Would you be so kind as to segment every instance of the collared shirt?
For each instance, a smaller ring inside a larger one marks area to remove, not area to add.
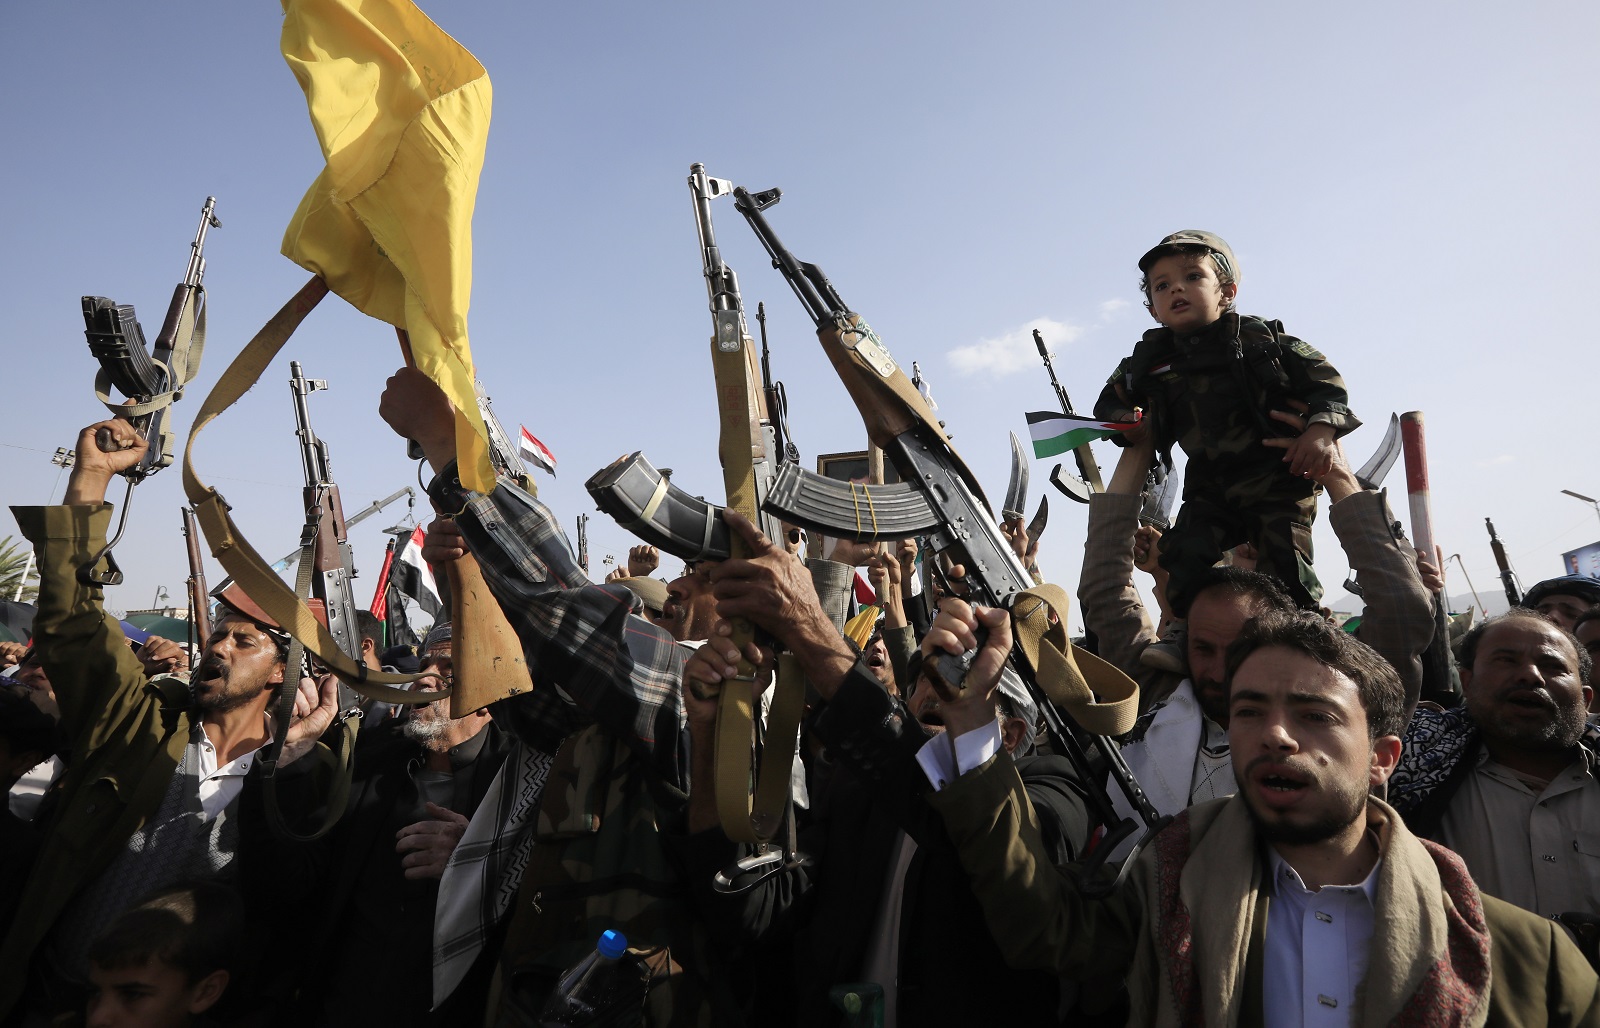
[[[1481,891],[1546,917],[1570,911],[1600,913],[1600,788],[1587,753],[1545,784],[1493,761],[1484,749],[1476,766],[1450,801],[1441,822],[1440,841],[1461,855]]]
[[[1267,849],[1271,896],[1265,944],[1263,1009],[1266,1023],[1275,1026],[1344,1026],[1356,1023],[1355,997],[1366,974],[1373,931],[1378,862],[1361,884],[1308,889],[1294,869],[1271,848]]]
[[[198,770],[198,793],[204,818],[208,821],[213,820],[239,796],[243,788],[245,777],[253,765],[259,746],[224,764],[219,764],[218,754],[205,729],[203,722],[196,722],[198,730],[192,734],[188,749],[188,759]],[[267,736],[271,738],[271,723],[269,719]]]
[[[936,792],[943,790],[950,782],[982,765],[997,753],[1003,744],[998,720],[980,728],[953,737],[947,732],[938,733],[921,746],[915,758]]]

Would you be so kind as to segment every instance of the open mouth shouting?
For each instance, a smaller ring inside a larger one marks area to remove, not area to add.
[[[1252,765],[1246,777],[1262,801],[1273,807],[1286,807],[1294,804],[1313,791],[1316,784],[1315,778],[1289,764],[1268,760],[1261,760]]]

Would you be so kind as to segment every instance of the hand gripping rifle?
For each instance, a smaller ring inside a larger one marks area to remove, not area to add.
[[[296,429],[305,483],[303,491],[305,516],[300,542],[294,595],[314,612],[321,609],[326,629],[343,655],[355,663],[361,664],[361,639],[353,587],[356,573],[338,486],[334,481],[327,446],[311,429],[307,399],[311,393],[329,388],[326,380],[305,378],[300,362],[290,363]],[[290,726],[300,675],[314,677],[319,669],[312,667],[300,638],[291,638],[284,679],[276,706],[273,737],[264,749],[261,761],[266,770],[264,806],[271,828],[281,836],[297,842],[309,842],[325,834],[342,815],[348,798],[357,725],[362,714],[357,693],[341,678],[339,686],[339,712],[330,731],[335,732],[335,773],[322,824],[305,836],[291,829],[283,817],[277,797],[277,763]]]
[[[1090,445],[1086,443],[1072,450],[1081,477],[1075,477],[1064,473],[1059,463],[1053,470],[1049,479],[1063,494],[1080,503],[1088,503],[1090,494],[1104,492],[1104,485]],[[1040,331],[1035,328],[1033,337],[1048,374],[1063,414],[1075,415],[1070,399],[1059,381],[1053,368],[1052,357],[1047,348]]]
[[[207,304],[202,282],[206,264],[203,251],[207,231],[222,224],[215,214],[215,197],[206,197],[183,280],[176,286],[152,355],[132,305],[119,305],[107,297],[83,296],[81,302],[89,348],[101,366],[95,381],[96,396],[116,416],[127,419],[149,442],[141,461],[121,473],[129,481],[116,530],[106,546],[77,571],[82,584],[120,585],[123,574],[110,551],[117,545],[125,531],[133,487],[174,461],[173,434],[167,422],[171,407],[197,372],[205,342]],[[128,399],[122,403],[113,402],[110,392],[112,385]],[[98,574],[94,569],[104,557],[107,570]],[[110,439],[96,439],[104,450]]]
[[[761,213],[781,198],[778,189],[752,194],[742,187],[733,189],[735,203],[815,323],[824,350],[862,414],[870,438],[894,462],[904,483],[898,510],[917,510],[933,549],[965,564],[971,599],[1011,610],[1019,647],[1011,661],[1037,701],[1054,749],[1072,761],[1095,814],[1108,828],[1094,864],[1142,827],[1136,820],[1119,818],[1079,735],[1086,736],[1101,753],[1111,776],[1148,829],[1139,847],[1166,823],[1143,793],[1112,738],[1131,729],[1137,706],[1137,689],[1130,680],[1096,658],[1076,651],[1066,639],[1066,595],[1057,586],[1035,586],[1004,538],[976,480],[923,400],[863,318],[850,310],[818,266],[799,262],[779,241]],[[768,495],[767,509],[793,523],[830,534],[866,539],[900,537],[872,529],[873,510],[882,528],[881,496],[895,487],[858,488],[845,517],[830,517],[807,497],[797,467],[784,467]],[[930,670],[949,687],[959,689],[970,654],[963,658],[941,657]],[[1112,875],[1086,877],[1086,891],[1102,893],[1116,887]],[[1090,676],[1103,698],[1112,702],[1097,702],[1087,681]],[[1060,707],[1066,707],[1079,724],[1069,724]]]

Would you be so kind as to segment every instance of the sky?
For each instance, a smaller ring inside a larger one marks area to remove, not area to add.
[[[1363,426],[1346,440],[1357,465],[1377,446],[1390,412],[1424,411],[1436,535],[1486,600],[1499,590],[1483,518],[1492,518],[1525,585],[1562,573],[1560,553],[1600,538],[1597,510],[1559,491],[1600,496],[1600,468],[1581,454],[1581,400],[1595,388],[1592,299],[1600,276],[1600,201],[1594,188],[1600,82],[1591,65],[1600,7],[1590,3],[1090,4],[1044,3],[556,4],[433,0],[422,7],[488,68],[495,106],[474,224],[473,357],[502,422],[537,434],[561,462],[539,491],[568,527],[587,511],[593,573],[632,543],[588,498],[583,481],[618,456],[639,449],[693,493],[719,490],[707,306],[686,179],[691,162],[752,189],[784,189],[768,220],[797,257],[819,264],[905,367],[918,361],[960,451],[996,498],[1006,487],[1009,429],[1025,436],[1024,412],[1055,406],[1029,330],[1043,329],[1066,389],[1082,409],[1150,322],[1137,291],[1137,256],[1177,228],[1204,227],[1227,238],[1241,263],[1240,309],[1281,321],[1340,368]],[[280,56],[278,4],[158,3],[5,4],[0,10],[0,65],[12,142],[0,156],[8,421],[0,462],[7,504],[58,503],[65,483],[49,457],[100,416],[78,303],[85,293],[134,304],[153,339],[207,194],[224,223],[207,240],[210,332],[199,376],[175,411],[181,448],[200,402],[235,353],[308,276],[279,253],[284,227],[322,163],[300,91]],[[416,483],[417,469],[376,414],[377,398],[399,358],[392,330],[331,297],[310,317],[258,385],[196,443],[197,472],[222,492],[251,543],[272,557],[295,548],[302,484],[288,384],[290,359],[330,386],[310,399],[313,428],[327,443],[347,511]],[[730,203],[713,206],[720,241],[751,309],[766,301],[775,371],[786,383],[802,458],[865,446],[861,421],[816,344],[813,327]],[[112,609],[144,609],[163,586],[182,606],[181,480],[174,466],[135,491]],[[1047,578],[1075,589],[1086,511],[1055,493],[1040,562]],[[360,598],[369,598],[400,503],[353,530]],[[1335,608],[1356,609],[1340,587],[1348,567],[1323,515],[1317,527],[1318,568]],[[1409,523],[1399,468],[1389,478],[1396,515]],[[1044,489],[1053,459],[1033,464],[1033,505]],[[1467,592],[1459,565],[1449,562],[1449,592]]]

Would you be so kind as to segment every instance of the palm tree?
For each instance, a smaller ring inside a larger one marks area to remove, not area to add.
[[[32,561],[33,555],[31,548],[22,540],[14,540],[11,535],[0,537],[0,599],[34,603],[37,598],[37,570]],[[23,587],[19,596],[17,590],[20,583]]]

